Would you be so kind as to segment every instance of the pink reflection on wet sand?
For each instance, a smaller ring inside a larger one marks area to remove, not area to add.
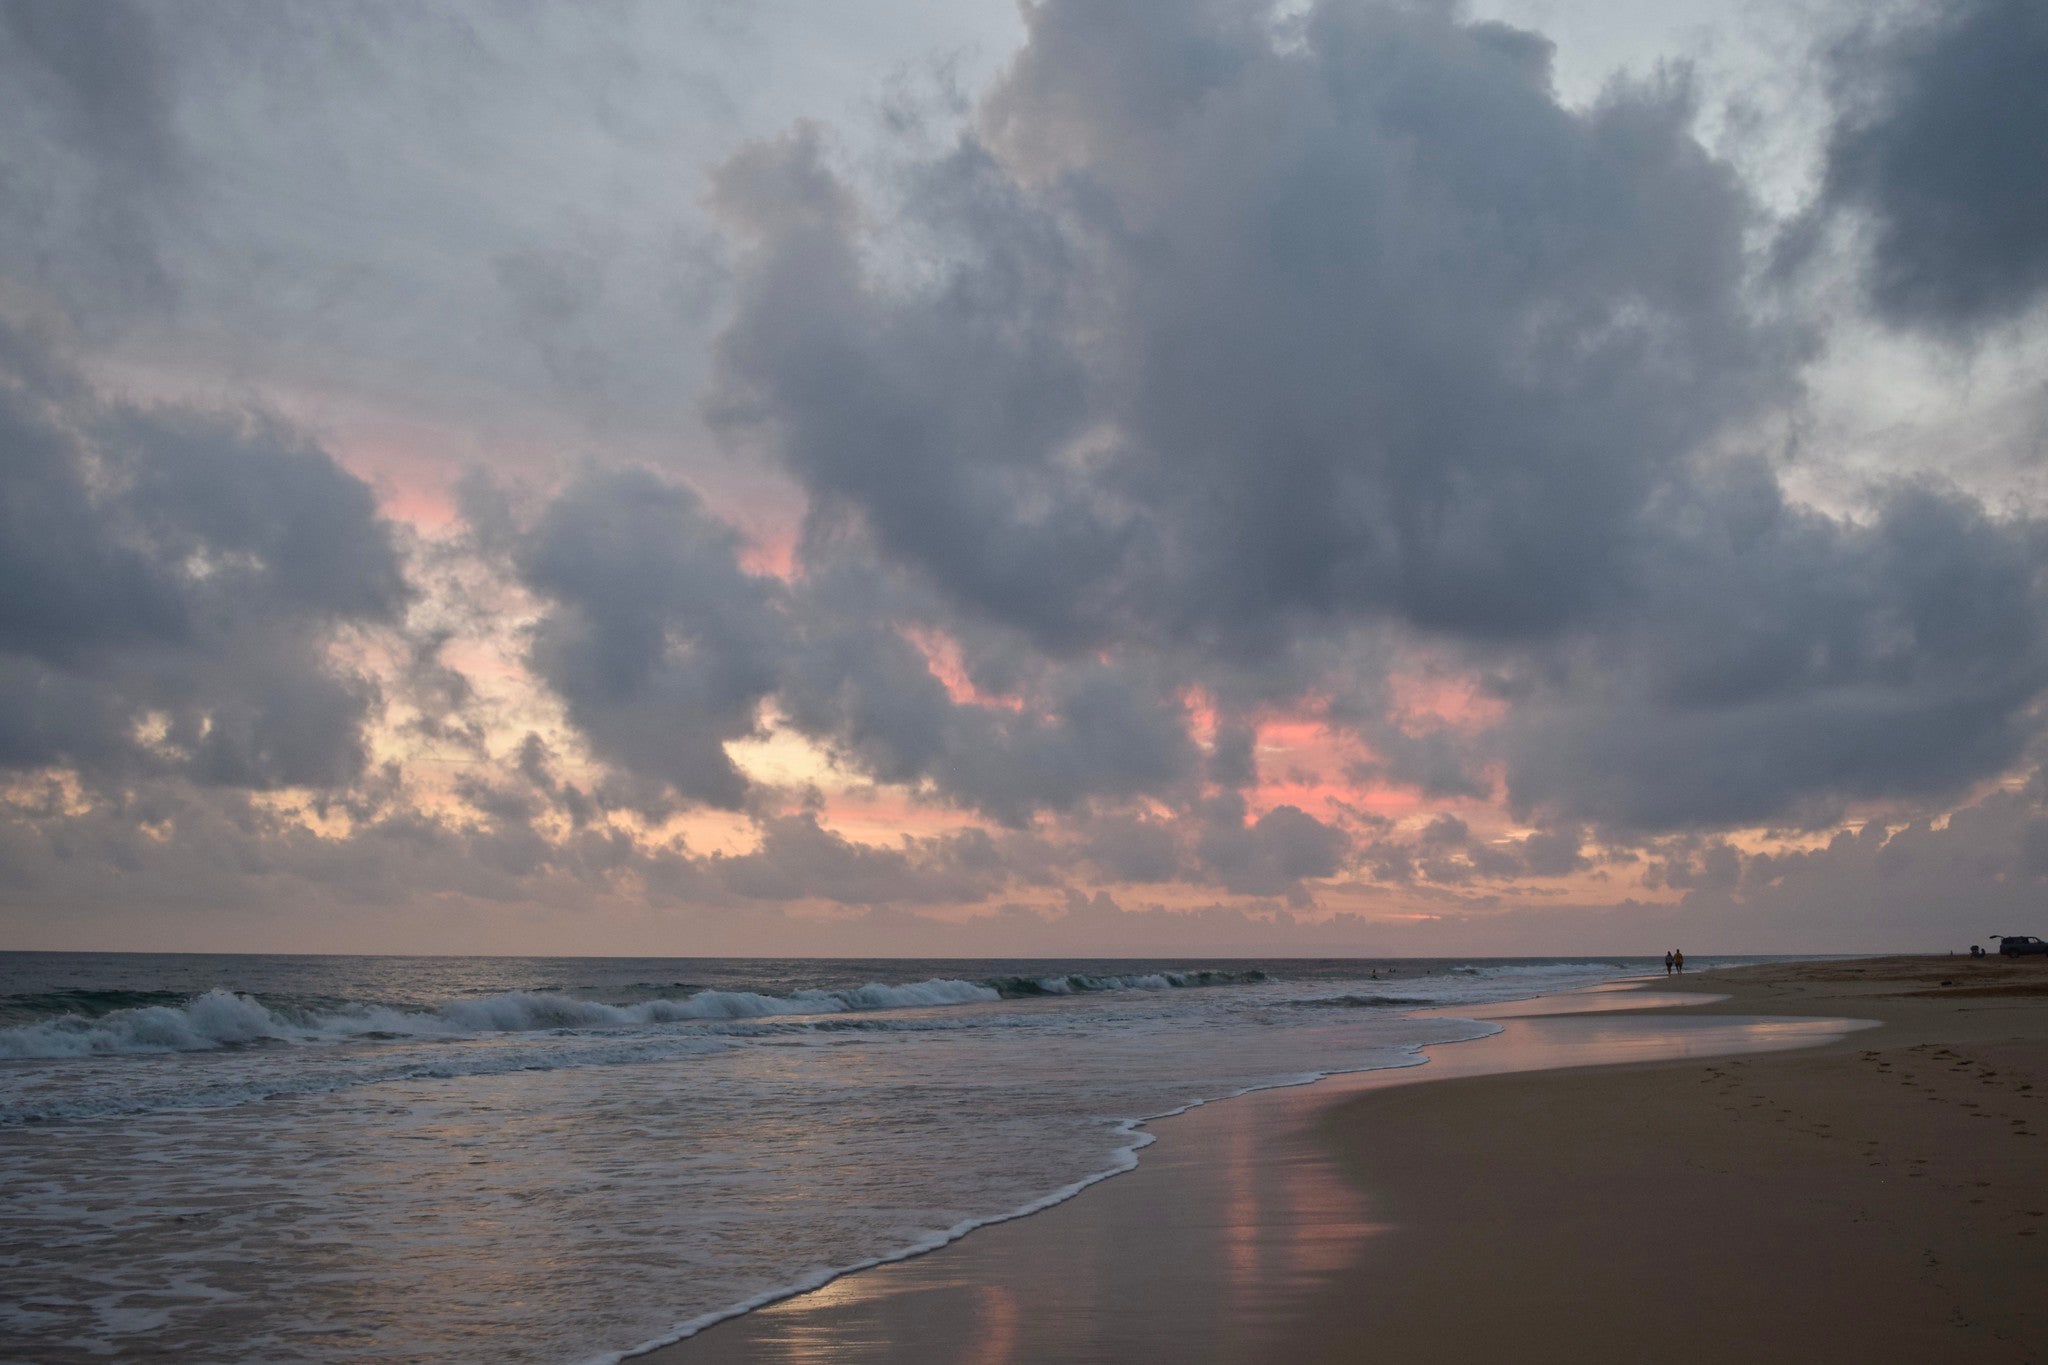
[[[1499,1019],[1504,1032],[1478,1042],[1433,1047],[1428,1066],[1342,1076],[1308,1087],[1257,1093],[1160,1122],[1138,1169],[1040,1215],[978,1231],[935,1254],[862,1272],[719,1326],[648,1358],[662,1361],[821,1365],[826,1362],[1254,1360],[1280,1337],[1272,1329],[1347,1266],[1376,1228],[1364,1198],[1315,1135],[1315,1120],[1332,1102],[1357,1092],[1454,1076],[1773,1051],[1828,1042],[1862,1025],[1852,1020],[1620,1014],[1658,1005],[1701,1004],[1714,997],[1672,991],[1594,991],[1445,1013]]]

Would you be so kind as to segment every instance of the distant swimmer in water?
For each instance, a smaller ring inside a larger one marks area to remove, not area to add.
[[[1685,959],[1682,950],[1673,950],[1673,959],[1676,971],[1681,974],[1685,971]]]
[[[1668,950],[1664,957],[1664,966],[1667,976],[1672,974],[1674,967],[1674,953]]]

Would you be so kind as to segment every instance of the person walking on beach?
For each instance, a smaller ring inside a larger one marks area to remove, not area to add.
[[[1664,956],[1664,966],[1667,976],[1672,974],[1674,966],[1674,955],[1672,951],[1668,951]]]
[[[1676,970],[1681,975],[1685,969],[1684,962],[1684,955],[1682,951],[1674,949],[1672,955]]]

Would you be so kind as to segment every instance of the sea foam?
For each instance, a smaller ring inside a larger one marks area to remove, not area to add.
[[[1544,981],[1400,968],[1398,982],[1371,980],[1366,964],[995,961],[888,963],[477,959],[12,959],[0,953],[0,1050],[24,1059],[0,1063],[0,1238],[22,1249],[8,1287],[43,1316],[6,1322],[52,1355],[84,1352],[274,1358],[283,1340],[308,1361],[402,1356],[430,1335],[447,1359],[612,1359],[852,1269],[938,1247],[974,1227],[1035,1212],[1137,1162],[1148,1115],[1337,1070],[1416,1064],[1419,1046],[1493,1033],[1499,1024],[1407,1015],[1410,1001],[1454,1006],[1613,976],[1566,966]],[[153,1317],[121,1320],[93,1306],[135,1286]],[[336,1327],[335,1306],[400,1299],[403,1318],[363,1313]],[[542,1259],[506,1257],[508,1244],[559,1250]]]
[[[0,1028],[0,1058],[58,1058],[199,1051],[256,1045],[398,1037],[425,1038],[548,1030],[614,1029],[660,1024],[991,1003],[1003,998],[994,987],[960,980],[937,979],[897,985],[875,983],[835,990],[803,990],[784,995],[712,990],[618,1005],[553,992],[518,991],[450,1001],[421,1012],[365,1003],[319,1012],[267,1005],[255,997],[216,987],[179,1005],[154,1005],[95,1014],[69,1012],[30,1024]]]

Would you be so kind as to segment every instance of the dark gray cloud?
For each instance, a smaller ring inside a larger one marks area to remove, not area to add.
[[[1587,832],[1575,824],[1541,829],[1515,839],[1485,840],[1475,837],[1466,821],[1447,813],[1434,816],[1423,828],[1405,839],[1381,830],[1358,850],[1358,860],[1380,882],[1407,885],[1427,884],[1439,888],[1464,887],[1474,883],[1563,877],[1593,867],[1595,859],[1587,854]]]
[[[203,782],[252,787],[343,784],[359,771],[376,692],[366,680],[329,658],[338,629],[397,624],[409,595],[392,529],[379,515],[369,489],[296,433],[263,416],[101,400],[33,331],[0,329],[0,759],[17,770],[61,763],[94,774],[177,771]]]
[[[1412,787],[1431,799],[1484,798],[1493,794],[1481,768],[1482,756],[1468,737],[1445,727],[1412,733],[1396,724],[1366,720],[1359,725],[1377,756],[1375,761],[1355,763],[1348,768],[1347,776],[1356,783],[1388,781]]]
[[[1210,879],[1233,893],[1261,896],[1285,896],[1292,905],[1305,906],[1311,902],[1303,880],[1330,878],[1339,872],[1348,858],[1350,841],[1342,830],[1323,822],[1292,805],[1280,805],[1249,821],[1241,799],[1223,796],[1211,804],[1196,848],[1200,866]]]
[[[1865,522],[1833,519],[1788,503],[1767,471],[1751,465],[1687,490],[1680,504],[1659,509],[1654,542],[1639,555],[1633,593],[1619,619],[1530,667],[1528,694],[1518,699],[1500,729],[1512,802],[1630,828],[1764,823],[1784,815],[1823,825],[1839,818],[1844,797],[1941,797],[2016,763],[2033,728],[2030,707],[2048,684],[2047,528],[2029,519],[2000,519],[1958,494],[1919,484],[1893,489]]]
[[[1726,941],[1887,948],[1902,951],[1958,951],[1993,934],[2022,932],[2039,923],[2039,908],[2048,879],[2048,817],[2039,771],[2022,787],[1998,790],[1938,821],[1921,816],[1870,820],[1803,851],[1750,854],[1712,837],[1668,841],[1655,852],[1653,882],[1686,892],[1678,907],[1661,912],[1696,935],[1708,930]]]
[[[1866,215],[1871,229],[1868,289],[1879,312],[1892,322],[1956,335],[2014,318],[2037,304],[2048,283],[2048,14],[2035,0],[1945,0],[1943,4],[1913,6],[1895,23],[1860,30],[1831,52],[1831,71],[1843,114],[1828,143],[1824,205]]]
[[[1082,853],[1103,879],[1120,883],[1166,883],[1182,877],[1187,861],[1180,833],[1171,822],[1124,812],[1098,812],[1086,820]]]
[[[1186,731],[1186,718],[1171,687],[1142,668],[1123,668],[1090,660],[1050,671],[1034,709],[1017,711],[995,706],[954,706],[950,714],[946,750],[932,772],[941,789],[1007,823],[1022,823],[1038,809],[1068,810],[1090,797],[1169,793],[1187,781],[1197,752]]]
[[[854,526],[970,621],[1000,623],[1058,657],[1093,649],[1158,660],[1175,676],[1281,702],[1346,690],[1342,718],[1377,754],[1369,771],[1443,797],[1488,794],[1499,772],[1524,813],[1638,829],[1836,814],[1847,799],[1948,795],[2015,760],[2042,686],[2041,529],[1929,483],[1881,495],[1866,521],[1835,520],[1790,503],[1768,467],[1724,453],[1740,434],[1794,410],[1810,333],[1753,294],[1755,207],[1732,170],[1701,148],[1683,75],[1614,84],[1591,109],[1558,103],[1542,38],[1431,7],[1322,3],[1282,28],[1256,3],[1117,9],[1053,2],[1029,11],[1029,40],[956,146],[908,166],[901,200],[873,209],[832,168],[818,127],[748,148],[723,169],[718,204],[744,249],[714,408],[734,440],[760,443],[805,483],[816,537]],[[1384,691],[1327,669],[1350,642],[1387,627],[1439,643],[1495,681],[1508,718],[1487,737],[1389,724]],[[1244,765],[1224,734],[1209,762],[1230,786]]]
[[[1741,851],[1722,839],[1693,837],[1663,841],[1659,844],[1645,871],[1644,884],[1652,890],[1667,888],[1683,891],[1725,892],[1734,890],[1740,883],[1745,859]]]
[[[563,428],[606,432],[597,467],[533,505],[467,500],[468,537],[402,547],[363,483],[282,422],[245,412],[113,401],[31,332],[0,328],[0,764],[27,793],[39,768],[77,769],[96,805],[81,815],[55,784],[0,821],[0,860],[82,904],[128,877],[177,880],[188,898],[276,897],[397,906],[424,889],[493,904],[617,901],[780,916],[786,903],[839,905],[846,947],[907,924],[853,910],[1069,895],[1071,933],[1153,945],[1184,931],[1242,947],[1309,943],[1293,914],[1375,882],[1475,917],[1492,894],[1640,860],[1649,885],[1748,923],[1806,893],[1846,906],[1914,859],[2032,887],[2043,836],[2037,793],[1989,800],[1946,830],[1923,815],[2025,757],[2047,682],[2040,521],[1923,478],[1890,481],[1825,516],[1742,451],[1796,420],[1822,320],[1767,286],[1750,246],[1769,232],[1745,184],[1701,144],[1682,69],[1561,103],[1545,39],[1436,5],[1327,0],[1278,18],[1259,0],[1029,6],[1022,49],[977,100],[885,108],[893,161],[818,123],[743,148],[749,74],[782,57],[690,10],[622,2],[602,12],[358,1],[251,9],[23,1],[0,9],[0,301],[70,318],[97,368],[154,386],[264,384],[425,439],[479,451],[510,478]],[[1949,0],[1830,49],[1839,113],[1814,224],[1857,223],[1882,317],[1954,338],[2032,316],[2048,277],[2039,6]],[[1491,841],[1448,815],[1414,832],[1344,806],[1266,808],[1257,723],[1313,716],[1362,761],[1350,777],[1479,804],[1502,792],[1534,833]],[[756,789],[727,750],[772,723],[819,744],[847,780],[982,817],[992,831],[872,848],[790,793]],[[571,770],[536,734],[507,749],[498,697],[460,665],[498,573],[539,601],[526,661],[599,765]],[[1892,802],[1907,829],[1762,861],[1721,837],[1734,823],[1816,827]],[[805,523],[790,577],[754,571],[739,529],[787,475],[800,485]],[[1202,885],[1264,904],[1167,925],[1090,893],[1101,883]],[[748,812],[760,847],[711,858],[645,826],[695,803]],[[1391,676],[1409,667],[1479,681],[1485,725],[1414,714]],[[365,767],[379,704],[456,771]],[[690,450],[704,340],[729,300],[707,412],[734,462]],[[669,177],[716,156],[715,238]],[[310,785],[321,836],[243,789]],[[1040,910],[1017,905],[986,930],[1053,945]],[[365,630],[386,648],[375,685],[334,649]],[[395,629],[423,593],[431,623]]]
[[[957,703],[906,629],[933,629],[946,618],[931,599],[865,558],[838,554],[806,568],[796,586],[793,625],[796,651],[779,701],[797,729],[825,742],[850,770],[877,781],[917,787],[930,782],[942,795],[1016,824],[1044,806],[1066,807],[1102,786],[1127,789],[1158,777],[1156,770],[1131,779],[1120,778],[1114,756],[1124,752],[1146,757],[1153,726],[1139,724],[1113,735],[1088,720],[1086,689],[1080,689],[1082,731],[1041,711],[970,701]],[[1010,682],[1018,688],[1049,679],[1044,661],[1031,658]]]
[[[1565,110],[1551,91],[1542,41],[1495,25],[1461,26],[1436,9],[1323,4],[1278,44],[1259,5],[1118,7],[1049,3],[1029,12],[1030,41],[957,148],[910,170],[908,196],[877,241],[809,128],[735,157],[719,182],[722,211],[748,246],[716,404],[730,431],[766,442],[830,515],[858,514],[892,558],[918,566],[955,599],[1057,648],[1145,638],[1256,658],[1300,628],[1396,617],[1425,628],[1507,640],[1553,633],[1584,615],[1607,589],[1636,512],[1696,445],[1780,390],[1799,339],[1756,322],[1741,295],[1750,204],[1732,173],[1694,141],[1683,83],[1617,87],[1592,111]],[[901,249],[922,263],[911,273],[872,270],[872,253]]]
[[[820,826],[813,812],[801,812],[764,821],[758,848],[748,854],[708,859],[708,873],[734,894],[751,899],[772,901],[817,900],[852,905],[972,904],[983,901],[1009,883],[1005,859],[989,835],[977,829],[939,838],[907,838],[897,848],[860,845]]]
[[[686,489],[642,470],[587,476],[547,503],[530,529],[511,531],[513,560],[521,581],[551,603],[534,635],[530,661],[601,757],[627,771],[662,781],[688,799],[736,809],[748,798],[748,785],[724,747],[757,731],[768,702],[798,731],[819,740],[857,776],[890,784],[931,788],[939,798],[1014,824],[1100,796],[1123,796],[1171,788],[1191,775],[1196,757],[1174,679],[1155,667],[1081,659],[1063,663],[1034,658],[1006,680],[1024,695],[996,701],[956,701],[907,632],[945,624],[938,603],[859,557],[826,561],[788,583],[741,568],[739,537]]]
[[[600,756],[625,769],[664,781],[688,798],[727,808],[740,807],[748,785],[723,746],[758,731],[760,706],[781,677],[785,630],[779,618],[781,584],[740,568],[738,533],[705,511],[689,490],[638,471],[582,479],[551,504],[512,549],[521,581],[555,605],[536,627],[530,658],[536,673],[562,697],[574,722]]]

